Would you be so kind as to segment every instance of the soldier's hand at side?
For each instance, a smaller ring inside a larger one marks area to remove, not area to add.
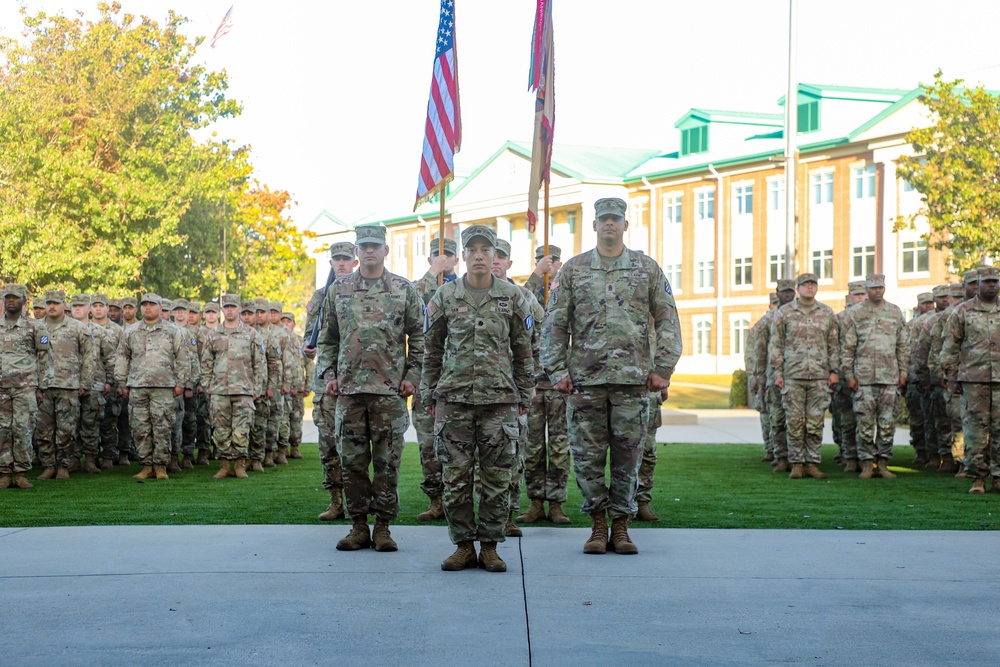
[[[412,396],[415,392],[415,387],[410,381],[404,380],[400,383],[398,391],[401,397],[407,397]]]
[[[658,374],[652,371],[647,378],[647,389],[651,392],[661,391],[669,386],[669,381],[663,378]]]
[[[425,410],[432,416],[436,416],[435,406],[434,404],[430,404],[430,405],[425,406]]]
[[[858,390],[858,383],[855,377],[847,381],[848,389],[853,392]]]
[[[282,396],[290,394],[288,388],[284,387],[283,386],[280,390],[280,393]]]
[[[547,273],[551,271],[553,260],[551,256],[545,256],[538,262],[534,271],[534,274],[540,277]]]
[[[184,392],[184,396],[187,400],[192,398],[194,394],[193,390],[189,389],[185,389]]]
[[[519,405],[518,408],[518,412],[519,416],[523,416],[529,412],[530,408]]]
[[[78,391],[78,395],[81,397],[86,393],[86,389],[82,388],[81,387]]]
[[[125,388],[121,388],[117,389],[117,395],[123,397],[128,397],[129,395],[129,390],[126,386]]]
[[[266,400],[268,400],[272,398],[274,394],[273,390],[271,389],[267,389],[264,396]]]
[[[197,393],[200,394],[204,393],[204,388],[203,386],[199,384],[196,388]]]
[[[665,388],[660,391],[660,398],[661,404],[664,402],[668,401],[669,397],[669,392],[668,388]]]
[[[326,394],[332,396],[338,396],[339,390],[338,383],[336,379],[332,379],[327,382],[326,388]]]
[[[836,373],[830,373],[828,380],[828,387],[832,387],[836,386],[839,382],[839,375]]]
[[[258,393],[253,393],[252,396],[252,400],[256,401],[257,400],[260,398],[260,394]]]
[[[311,359],[315,359],[317,355],[317,349],[314,347],[309,347],[307,346],[303,348],[303,354],[306,358]]]
[[[566,378],[554,384],[553,388],[557,391],[564,394],[572,394],[574,390],[573,382],[572,382],[571,378]]]
[[[775,384],[779,389],[783,389],[785,386],[785,382],[783,377],[780,377],[776,379]]]
[[[106,395],[110,394],[112,390],[112,385],[106,382],[104,386],[103,393]]]
[[[948,384],[946,380],[945,379],[941,379],[939,382],[940,386],[943,388],[948,388]]]
[[[901,375],[898,382],[898,387],[901,388],[905,387],[906,383],[906,377],[905,375]]]
[[[184,391],[183,387],[179,386],[175,386],[173,390],[173,397],[177,397],[181,396],[184,392]]]
[[[36,401],[40,402],[42,399],[43,395],[43,391],[40,389],[36,389]]]
[[[953,395],[961,395],[963,392],[962,386],[959,382],[954,382],[950,384],[950,389]]]

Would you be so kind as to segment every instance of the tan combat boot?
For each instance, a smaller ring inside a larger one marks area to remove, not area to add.
[[[371,537],[367,523],[367,517],[355,518],[349,534],[337,542],[336,549],[342,551],[354,551],[369,548],[372,544]]]
[[[43,471],[37,478],[39,480],[49,480],[53,479],[56,475],[56,469],[52,466],[47,466]]]
[[[585,554],[602,554],[606,553],[609,537],[605,511],[591,513],[592,533],[590,537],[585,543],[583,550]]]
[[[218,472],[212,477],[215,479],[223,479],[227,477],[233,476],[231,468],[231,461],[224,459],[220,459],[220,466]]]
[[[96,455],[88,454],[84,458],[83,470],[85,473],[92,474],[100,474],[101,471],[96,462]]]
[[[261,461],[255,459],[251,464],[250,471],[255,472],[265,472]]]
[[[873,474],[874,464],[872,460],[869,459],[861,461],[861,472],[859,475],[859,479],[873,479]]]
[[[627,531],[627,527],[629,520],[629,516],[621,516],[613,519],[611,529],[611,534],[610,541],[613,549],[617,554],[631,555],[639,553],[637,547],[631,540]]]
[[[148,478],[154,477],[155,473],[154,474],[153,466],[149,465],[143,465],[143,466],[139,473],[132,476],[133,479],[140,480],[150,479]]]
[[[658,522],[662,519],[653,512],[650,506],[650,503],[646,501],[640,501],[638,504],[638,511],[635,520],[647,522]]]
[[[289,457],[293,459],[302,459],[304,458],[299,449],[299,445],[292,445],[290,449]]]
[[[58,480],[66,480],[70,478],[70,471],[66,466],[57,468],[55,479]]]
[[[951,453],[945,454],[940,458],[939,472],[943,474],[953,474],[958,471],[958,467]]]
[[[770,451],[769,450],[761,460],[761,462],[770,462],[775,460],[774,453]]]
[[[391,536],[388,521],[377,518],[371,536],[375,551],[382,552],[394,552],[398,550],[398,546]]]
[[[940,459],[937,453],[932,453],[928,455],[928,459],[924,467],[926,469],[935,469],[939,468],[940,464]]]
[[[334,521],[345,517],[342,493],[342,488],[332,488],[330,491],[331,502],[327,509],[316,517],[321,521]]]
[[[288,447],[284,446],[280,446],[275,457],[274,458],[274,462],[279,465],[287,465],[288,462],[286,452]]]
[[[922,451],[917,453],[912,463],[912,467],[920,467],[927,463],[927,455]]]
[[[442,499],[440,496],[435,496],[429,498],[430,502],[428,508],[423,512],[417,516],[417,520],[423,522],[438,520],[444,517],[444,513]]]
[[[197,458],[195,464],[198,465],[209,465],[209,450],[205,449],[199,449]]]
[[[163,465],[153,465],[156,480],[165,480],[169,479],[167,472],[167,466]]]
[[[859,472],[859,464],[857,459],[847,459],[844,468],[844,472]]]
[[[511,512],[506,522],[505,529],[505,536],[510,537],[519,537],[523,536],[523,532],[514,522],[514,513]]]
[[[517,523],[533,523],[546,518],[543,499],[532,498],[530,507],[522,514],[516,518]]]
[[[193,459],[194,457],[193,453],[191,454],[185,454],[181,466],[182,469],[194,469],[194,463]]]
[[[478,566],[489,572],[506,572],[507,568],[506,564],[498,555],[496,550],[497,542],[485,542],[480,543],[481,548],[478,560]]]
[[[103,457],[100,468],[104,470],[112,469],[114,466],[114,462],[112,458],[108,457]]]
[[[180,473],[181,469],[179,463],[177,454],[172,454],[166,466],[166,470],[171,473]]]
[[[473,541],[465,541],[459,543],[454,553],[444,560],[441,564],[441,569],[445,571],[459,571],[465,569],[477,567],[477,556]]]
[[[67,468],[68,473],[74,473],[79,471],[81,466],[79,458],[73,455]]]
[[[22,489],[30,489],[34,486],[29,482],[25,473],[21,472],[16,474],[14,483],[17,488]]]
[[[803,465],[800,463],[792,463],[790,472],[788,476],[791,479],[801,479],[803,476]]]
[[[774,473],[781,473],[790,471],[790,467],[787,458],[781,457],[783,458],[778,458],[773,470]]]
[[[122,453],[124,454],[120,454],[117,465],[122,466],[129,466],[130,462],[127,454]]]
[[[824,479],[828,478],[828,475],[824,473],[813,463],[807,463],[804,468],[804,474],[809,477],[816,479]]]
[[[263,460],[263,467],[275,467],[276,465],[274,461],[273,452],[267,451]]]
[[[569,518],[562,509],[562,503],[550,501],[549,504],[549,520],[558,525],[567,525],[571,523]]]
[[[969,491],[970,494],[985,494],[985,479],[976,477],[974,481],[972,486]]]
[[[888,470],[887,465],[887,459],[883,458],[879,458],[877,462],[877,468],[875,472],[877,475],[884,479],[893,479],[897,477],[895,474]]]
[[[234,476],[240,479],[244,479],[248,478],[246,470],[247,461],[245,457],[240,457],[235,461],[234,472]]]
[[[0,489],[6,489],[10,487],[13,481],[12,473],[2,473],[0,476]]]
[[[992,484],[989,493],[996,494],[1000,494],[1000,477],[994,476],[992,479]]]

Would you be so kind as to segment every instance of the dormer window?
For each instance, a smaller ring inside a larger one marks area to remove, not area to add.
[[[708,125],[701,125],[687,129],[681,130],[681,156],[707,152],[708,150]]]
[[[814,100],[809,102],[801,103],[798,105],[797,118],[797,131],[800,133],[807,133],[819,130],[819,100]]]

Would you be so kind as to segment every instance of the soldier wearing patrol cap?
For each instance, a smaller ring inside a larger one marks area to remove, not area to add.
[[[277,446],[273,457],[276,464],[283,465],[288,463],[287,459],[289,444],[289,419],[292,407],[291,401],[300,385],[299,378],[302,372],[296,340],[292,332],[280,322],[284,304],[279,301],[270,301],[268,305],[268,315],[269,327],[279,341],[282,350],[283,380],[282,392],[277,401]]]
[[[774,312],[779,304],[779,298],[777,292],[772,292],[769,296],[769,308],[761,318],[751,326],[747,338],[744,355],[744,362],[747,375],[748,391],[748,404],[759,413],[762,437],[765,455],[760,461],[764,462],[771,462],[775,460],[766,393],[766,356],[759,353],[760,340],[764,330],[769,327]]]
[[[193,416],[193,434],[188,431],[190,427],[185,423],[184,439],[186,452],[196,450],[196,456],[190,458],[186,455],[183,467],[188,467],[188,461],[193,465],[208,465],[212,447],[208,416],[208,401],[199,377],[191,401],[191,412]],[[196,339],[197,354],[196,361],[200,377],[200,359],[207,329],[202,323],[202,304],[197,301],[188,301],[188,318],[186,327],[189,337]],[[188,402],[185,406],[185,413],[186,419],[188,414]]]
[[[122,325],[124,329],[138,322],[137,316],[138,312],[138,303],[136,297],[124,297],[122,300]]]
[[[290,396],[289,431],[288,439],[289,447],[288,458],[297,459],[304,458],[300,451],[304,413],[304,399],[311,391],[310,387],[314,365],[312,361],[303,356],[304,340],[294,331],[295,321],[294,313],[286,311],[281,314],[281,324],[287,328],[292,342],[291,350],[295,354],[298,365]]]
[[[592,532],[584,547],[584,553],[605,554],[609,543],[607,515],[612,519],[610,544],[617,553],[634,554],[638,552],[626,529],[636,510],[637,475],[650,415],[650,393],[665,390],[682,351],[681,332],[671,286],[653,258],[625,247],[623,237],[628,227],[625,202],[618,198],[606,198],[596,201],[593,228],[597,235],[597,247],[571,259],[562,267],[549,295],[542,353],[544,369],[554,389],[567,395],[567,423],[576,479],[585,500],[581,511],[590,515]],[[650,347],[649,327],[655,329],[655,349]],[[611,481],[607,484],[605,470],[610,457]]]
[[[848,388],[845,376],[841,373],[838,383],[833,389],[830,408],[832,416],[832,429],[839,452],[837,462],[843,465],[845,472],[859,472],[857,445],[857,423],[853,405],[853,392]],[[866,280],[849,282],[845,309],[837,313],[836,317],[842,345],[844,321],[851,309],[867,299]]]
[[[193,440],[185,439],[185,430],[189,433],[195,430],[196,420],[194,415],[188,416],[187,409],[192,400],[196,385],[200,380],[200,373],[197,367],[197,342],[186,330],[188,315],[188,301],[182,297],[171,301],[170,314],[170,322],[180,330],[188,350],[186,357],[191,365],[189,372],[185,375],[186,381],[183,394],[174,398],[175,416],[171,432],[171,454],[167,469],[171,473],[181,473],[181,453],[187,461],[193,456]],[[184,467],[193,467],[190,461]]]
[[[90,320],[91,296],[86,294],[76,294],[70,298],[71,316],[85,325],[89,330],[98,359],[98,364],[90,377],[83,378],[87,390],[80,396],[80,411],[76,434],[74,454],[70,463],[70,472],[75,472],[80,466],[79,461],[80,455],[84,457],[83,471],[92,474],[100,474],[100,469],[97,464],[100,442],[100,431],[106,397],[112,390],[115,348],[106,338],[102,329],[95,326]]]
[[[758,373],[758,387],[763,380],[765,399],[771,431],[773,473],[789,472],[785,413],[782,401],[781,389],[775,384],[776,376],[770,356],[771,352],[770,345],[774,321],[780,309],[795,299],[795,281],[791,279],[778,279],[776,287],[778,305],[776,309],[765,314],[762,319],[766,322],[761,327],[754,354],[756,360],[754,365]]]
[[[46,307],[44,297],[35,297],[32,301],[32,317],[37,320],[44,320],[46,313]]]
[[[263,467],[275,467],[274,456],[277,446],[280,409],[279,402],[283,394],[282,390],[287,388],[285,381],[285,371],[282,363],[284,351],[276,331],[272,329],[268,316],[269,300],[264,298],[257,298],[253,302],[255,328],[264,347],[267,381],[264,392],[255,402],[255,411],[249,451],[252,471],[263,472]]]
[[[926,416],[921,407],[924,401],[924,395],[928,390],[926,381],[922,382],[917,372],[915,360],[917,353],[922,323],[934,310],[935,300],[932,292],[918,293],[916,314],[907,325],[910,347],[910,359],[907,371],[907,378],[904,396],[909,417],[910,442],[915,451],[914,466],[922,466],[927,462],[929,452]]]
[[[118,424],[121,408],[119,397],[114,390],[115,386],[113,380],[110,384],[113,390],[103,396],[104,402],[100,427],[100,447],[101,469],[111,469],[119,459],[118,444],[119,439]],[[109,305],[111,301],[106,294],[98,293],[91,296],[91,327],[95,334],[101,331],[107,339],[110,362],[113,369],[114,359],[122,334],[122,328],[109,318]]]
[[[547,277],[550,289],[552,281],[556,278],[562,265],[561,258],[561,250],[559,246],[549,244],[548,249],[548,255],[545,255],[545,245],[536,246],[535,255],[536,267],[524,286],[533,292],[540,304],[545,305],[545,282]]]
[[[936,404],[940,402],[942,389],[935,379],[931,377],[928,362],[930,343],[930,331],[934,321],[949,304],[949,285],[938,285],[932,289],[933,303],[933,310],[917,318],[913,335],[916,339],[911,346],[910,374],[916,378],[916,382],[921,388],[921,412],[924,418],[925,460],[922,467],[937,469],[940,464],[939,445],[942,436],[940,432],[941,427],[936,416]]]

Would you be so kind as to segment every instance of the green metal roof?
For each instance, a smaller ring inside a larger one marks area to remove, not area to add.
[[[328,221],[347,230],[353,229],[354,225],[345,221],[324,209],[313,219],[305,229],[307,231],[312,230],[320,221]]]
[[[674,124],[675,129],[697,123],[706,123],[717,122],[746,125],[780,126],[783,121],[783,114],[777,113],[753,112],[692,108]]]

